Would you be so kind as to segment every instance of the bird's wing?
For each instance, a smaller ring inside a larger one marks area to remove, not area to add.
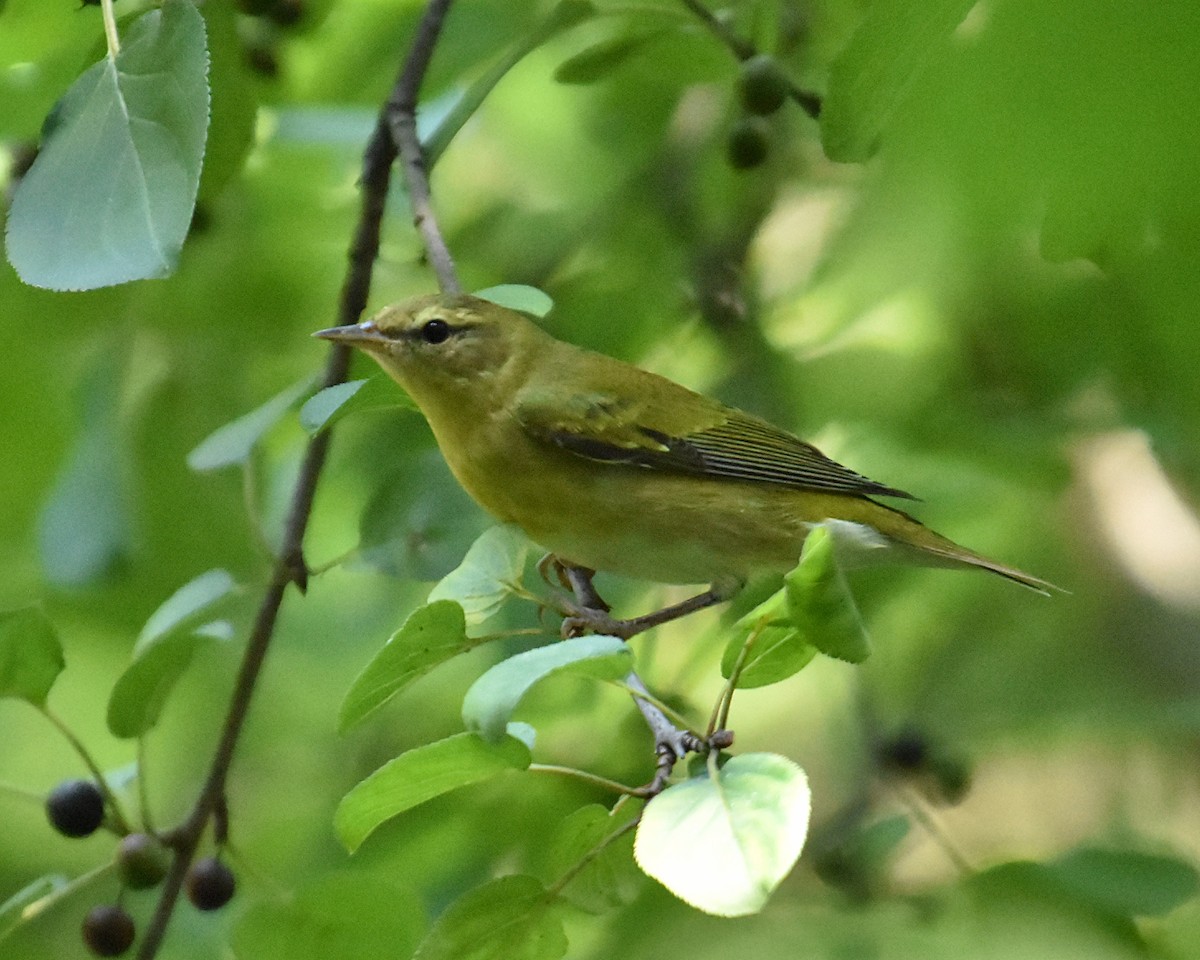
[[[871,480],[831,460],[813,446],[759,418],[728,407],[664,379],[648,374],[646,399],[631,399],[612,392],[579,390],[556,384],[524,389],[517,398],[516,417],[529,436],[594,461],[625,464],[667,472],[768,483],[817,491],[916,499],[911,495]]]

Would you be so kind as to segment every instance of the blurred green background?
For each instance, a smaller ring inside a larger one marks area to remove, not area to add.
[[[570,916],[571,957],[1038,958],[1200,957],[1200,905],[1193,896],[1166,912],[1049,883],[1017,861],[1051,863],[1084,846],[1200,862],[1200,328],[1200,5],[1184,0],[1133,5],[1117,0],[765,0],[732,4],[721,14],[826,101],[820,125],[791,104],[771,119],[767,162],[743,173],[726,161],[726,137],[740,116],[735,58],[678,3],[597,3],[598,15],[535,51],[507,76],[437,165],[435,201],[466,287],[533,283],[557,301],[547,325],[558,335],[641,364],[781,423],[862,473],[921,495],[915,514],[951,538],[1050,580],[1070,592],[1046,599],[983,575],[886,567],[851,575],[876,653],[860,668],[823,659],[790,681],[735,698],[736,749],[783,752],[808,770],[815,802],[811,847],[762,916],[733,921],[702,917],[644,878],[620,910]],[[254,598],[267,570],[243,504],[249,500],[274,538],[305,436],[288,421],[259,450],[248,487],[237,470],[196,475],[184,458],[209,433],[319,368],[326,349],[307,334],[332,323],[355,215],[361,149],[409,41],[421,5],[397,0],[298,0],[252,17],[227,0],[206,0],[214,90],[207,170],[192,234],[173,278],[74,295],[32,290],[1,266],[0,608],[40,603],[62,631],[69,663],[50,700],[109,770],[135,761],[135,747],[106,733],[105,702],[145,618],[180,585],[213,566],[229,568]],[[483,649],[440,669],[347,738],[335,733],[337,706],[356,673],[489,521],[454,487],[419,416],[369,414],[340,423],[306,546],[313,565],[364,546],[287,602],[231,780],[232,846],[240,896],[216,917],[179,909],[162,957],[409,956],[426,923],[467,887],[537,863],[547,827],[603,793],[519,774],[427,804],[389,826],[348,859],[329,826],[338,798],[400,750],[458,731],[462,691],[497,654]],[[99,10],[62,0],[0,3],[0,139],[10,190],[52,104],[103,47]],[[191,804],[222,717],[241,640],[199,656],[145,747],[144,770],[157,821],[168,824]],[[537,693],[524,715],[540,729],[537,755],[639,783],[651,775],[648,739],[625,697],[567,680]],[[432,118],[550,8],[528,0],[464,0],[452,11],[425,90]],[[0,786],[0,901],[43,874],[79,875],[111,857],[112,838],[69,841],[51,832],[39,802]],[[720,624],[694,617],[634,643],[651,686],[702,718],[719,689]],[[0,782],[38,793],[84,771],[58,735],[24,703],[0,701]],[[79,917],[116,890],[106,875],[0,942],[2,958],[80,957]],[[432,288],[401,194],[394,195],[372,294],[373,307]],[[577,54],[630,34],[642,39],[590,85],[555,83],[554,70]],[[971,783],[962,800],[935,775],[899,779],[885,761],[896,744],[918,744]],[[311,900],[361,936],[360,950],[287,931]],[[604,593],[633,613],[677,594],[603,580]],[[897,847],[873,856],[871,825],[920,812]],[[153,897],[126,900],[140,919]]]

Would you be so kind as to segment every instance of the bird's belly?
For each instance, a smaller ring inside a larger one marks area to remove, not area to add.
[[[536,448],[523,457],[520,443],[510,446],[502,463],[458,455],[450,465],[467,491],[500,521],[517,523],[535,542],[565,561],[598,570],[663,583],[708,583],[745,579],[753,573],[766,570],[786,571],[796,564],[807,530],[830,513],[825,507],[778,486],[672,474],[631,466],[591,462],[564,451]],[[816,500],[845,498],[815,496]]]

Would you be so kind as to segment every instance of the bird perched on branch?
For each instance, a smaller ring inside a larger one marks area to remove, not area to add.
[[[579,593],[589,591],[592,571],[604,571],[661,583],[711,585],[706,593],[654,615],[657,623],[731,597],[752,574],[765,571],[786,572],[796,564],[805,536],[817,524],[830,523],[841,550],[893,548],[922,564],[983,569],[1044,593],[1049,583],[969,550],[930,530],[908,514],[874,498],[915,498],[846,468],[788,432],[650,372],[554,338],[523,313],[468,295],[426,295],[392,305],[360,324],[319,331],[315,336],[364,349],[407,391],[426,416],[448,465],[467,492],[498,520],[516,524],[557,559]],[[616,632],[642,619],[598,624]]]

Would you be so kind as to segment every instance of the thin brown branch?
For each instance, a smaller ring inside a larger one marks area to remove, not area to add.
[[[220,736],[203,786],[187,819],[163,837],[173,848],[173,858],[151,921],[145,931],[137,955],[140,960],[151,960],[157,955],[189,868],[207,827],[216,820],[224,820],[226,781],[287,588],[294,583],[303,593],[307,583],[307,568],[303,556],[303,544],[318,482],[329,448],[330,431],[321,431],[309,441],[299,472],[284,530],[283,542],[253,624]],[[402,73],[365,151],[360,217],[348,255],[349,264],[339,303],[338,325],[354,324],[365,308],[379,247],[381,226],[393,164],[398,152],[391,123],[392,103],[413,104],[414,132],[416,95],[451,0],[433,0],[426,10]],[[337,344],[330,351],[323,379],[325,387],[345,381],[349,365],[350,350]],[[442,261],[431,252],[431,262],[449,264],[449,277],[455,290],[457,286],[448,252]],[[428,182],[423,179],[423,206],[428,206]],[[415,162],[423,174],[418,144]],[[435,237],[441,239],[431,218]],[[422,228],[427,244],[429,234]]]
[[[430,61],[447,11],[453,0],[431,0],[413,42],[409,57],[400,78],[385,108],[384,119],[389,123],[393,141],[399,153],[415,226],[421,235],[429,262],[437,277],[440,289],[445,293],[460,293],[462,288],[450,253],[433,212],[428,169],[417,131],[416,118],[420,86]]]
[[[680,0],[684,5],[719,39],[727,46],[739,61],[745,61],[758,54],[758,50],[755,45],[737,35],[731,28],[699,0]],[[819,119],[822,107],[822,102],[820,97],[802,89],[788,79],[788,94],[812,119]]]

